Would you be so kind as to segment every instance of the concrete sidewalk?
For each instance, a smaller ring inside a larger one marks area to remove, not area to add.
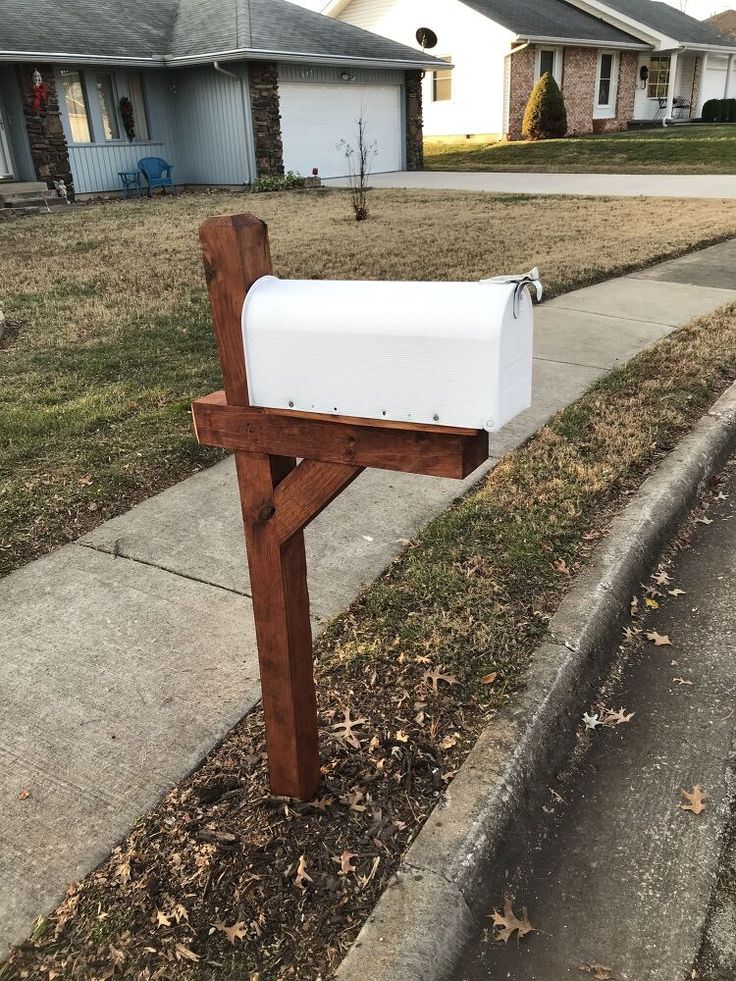
[[[370,186],[380,188],[457,190],[539,195],[630,196],[736,199],[736,175],[612,174],[469,172],[431,171],[409,172],[402,171],[369,175]],[[329,186],[347,186],[347,178],[337,178],[324,181]]]
[[[0,582],[0,607],[4,612],[0,644],[0,689],[3,693],[0,733],[0,954],[27,935],[35,917],[56,905],[68,883],[90,870],[171,785],[187,773],[258,698],[257,665],[241,525],[231,461],[227,461],[149,500],[77,542],[31,564]],[[533,407],[490,442],[496,458],[538,429],[550,415],[579,396],[597,377],[692,318],[736,299],[736,240],[637,274],[561,296],[538,307]],[[364,474],[307,531],[314,630],[343,607],[400,552],[401,545],[470,484],[373,471]]]
[[[697,525],[691,549],[676,555],[659,609],[651,611],[639,626],[669,636],[673,646],[654,647],[642,634],[605,704],[634,714],[629,724],[588,732],[590,747],[573,774],[561,780],[550,774],[550,798],[536,823],[517,829],[527,869],[512,874],[507,887],[518,908],[525,906],[537,931],[518,943],[497,944],[485,932],[472,943],[454,981],[483,981],[499,977],[515,981],[549,981],[596,976],[618,981],[674,981],[687,978],[718,981],[736,978],[736,880],[730,866],[736,834],[736,819],[733,814],[735,763],[734,669],[736,662],[736,471],[732,462],[720,499],[708,511],[709,526]],[[683,810],[682,789],[691,790],[697,783],[708,796],[705,809],[699,816]],[[488,910],[501,905],[504,896],[488,895]],[[582,971],[585,964],[604,964],[610,971]],[[666,593],[676,587],[686,592],[675,598]]]

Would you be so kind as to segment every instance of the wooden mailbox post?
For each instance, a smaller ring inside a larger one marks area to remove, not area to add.
[[[194,401],[192,409],[197,439],[202,444],[232,449],[235,456],[247,551],[258,649],[271,790],[274,794],[308,800],[316,794],[320,776],[317,717],[307,574],[303,529],[367,467],[463,479],[488,459],[488,433],[481,430],[374,420],[253,407],[249,402],[241,319],[245,297],[258,278],[273,273],[266,224],[250,214],[212,217],[202,225],[199,233],[225,390]]]

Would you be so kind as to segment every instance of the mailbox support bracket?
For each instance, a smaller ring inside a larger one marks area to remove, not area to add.
[[[366,466],[462,479],[488,459],[487,435],[484,431],[263,409],[250,406],[240,317],[247,292],[259,277],[273,273],[266,224],[250,214],[213,217],[203,224],[199,233],[225,390],[194,401],[192,409],[197,438],[200,443],[234,449],[247,551],[259,660],[271,790],[274,794],[308,800],[316,794],[320,777],[317,711],[313,672],[312,639],[303,530]]]

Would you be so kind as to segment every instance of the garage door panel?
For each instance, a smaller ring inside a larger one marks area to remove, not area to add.
[[[340,140],[357,149],[358,121],[362,116],[365,124],[365,137],[368,143],[375,143],[376,154],[371,157],[370,169],[374,172],[401,170],[402,144],[401,132],[400,85],[351,85],[292,83],[280,83],[281,121],[285,169],[308,176],[315,166],[324,178],[346,175],[348,168],[344,149],[339,146]]]

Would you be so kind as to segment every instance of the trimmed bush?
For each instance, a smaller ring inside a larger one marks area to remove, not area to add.
[[[723,121],[732,122],[736,122],[736,99],[730,98],[724,102],[726,102],[726,110]]]
[[[547,72],[541,77],[532,90],[523,118],[522,133],[526,140],[539,140],[563,137],[567,132],[567,115],[564,100],[558,85],[551,73]]]
[[[720,110],[719,101],[721,100],[711,99],[704,103],[701,115],[702,121],[708,123],[714,123],[719,121]]]
[[[736,99],[710,99],[704,103],[701,115],[702,121],[708,123],[717,123],[736,122]]]

